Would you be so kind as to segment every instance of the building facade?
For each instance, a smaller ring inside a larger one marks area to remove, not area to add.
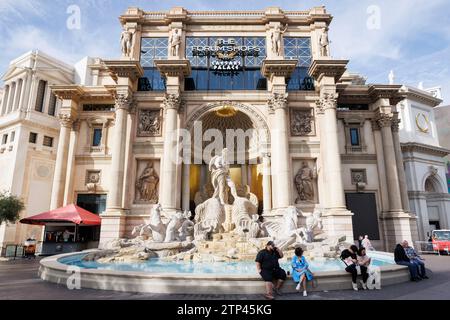
[[[62,82],[49,86],[59,100],[58,116],[60,125],[51,192],[47,193],[51,209],[71,203],[83,204],[102,215],[101,243],[117,238],[130,236],[135,225],[149,222],[151,211],[159,202],[167,218],[176,210],[191,210],[211,196],[209,158],[228,146],[231,157],[230,172],[241,196],[256,199],[263,219],[280,219],[288,206],[297,206],[306,217],[316,209],[321,210],[325,231],[330,235],[346,235],[348,240],[367,233],[379,249],[391,250],[402,239],[418,240],[417,216],[409,202],[400,141],[398,104],[407,97],[399,85],[366,85],[364,78],[347,72],[348,61],[331,58],[327,31],[333,17],[322,6],[305,11],[285,11],[274,6],[260,11],[189,11],[178,6],[166,12],[148,12],[131,7],[120,18],[123,29],[121,36],[122,56],[116,60],[94,59],[84,63],[85,81]],[[226,143],[230,131],[248,133],[241,149],[236,148],[233,136],[230,144]],[[211,150],[209,143],[220,139],[219,147]]]
[[[440,106],[435,109],[436,123],[437,128],[439,137],[440,144],[445,148],[450,149],[450,106],[446,105],[444,106]],[[448,155],[445,159],[446,167],[446,176],[448,191],[450,194],[450,158]]]

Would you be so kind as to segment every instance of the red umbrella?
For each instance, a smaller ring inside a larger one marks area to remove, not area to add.
[[[97,215],[92,213],[73,204],[64,207],[49,211],[30,217],[20,220],[20,222],[24,224],[41,225],[45,225],[46,223],[61,222],[68,222],[73,223],[77,225],[87,225],[94,226],[101,225],[101,218]]]

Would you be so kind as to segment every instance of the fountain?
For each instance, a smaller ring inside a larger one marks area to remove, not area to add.
[[[43,259],[40,274],[43,279],[58,282],[68,277],[66,270],[70,266],[81,267],[85,287],[128,291],[194,293],[250,293],[263,292],[263,283],[255,273],[254,258],[270,239],[285,252],[285,258],[280,263],[289,271],[289,263],[296,247],[301,246],[304,250],[321,285],[322,290],[342,289],[350,286],[348,275],[343,271],[344,267],[338,258],[341,251],[350,245],[344,236],[327,236],[323,231],[321,210],[316,210],[307,216],[295,206],[288,207],[280,218],[266,222],[258,213],[256,196],[250,194],[246,197],[239,195],[237,188],[230,177],[229,164],[227,160],[227,148],[221,154],[212,158],[209,165],[214,193],[211,197],[196,207],[194,221],[190,211],[172,213],[165,217],[159,204],[153,209],[149,224],[139,225],[132,230],[133,239],[117,239],[108,243],[100,250]],[[391,255],[371,252],[374,263],[384,269],[383,283],[396,283],[407,279],[408,275],[404,268],[395,266]],[[306,216],[305,226],[298,224],[301,216]]]

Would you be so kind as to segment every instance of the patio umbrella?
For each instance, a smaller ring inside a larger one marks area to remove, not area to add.
[[[20,220],[20,223],[26,224],[37,225],[44,225],[48,223],[61,222],[65,222],[74,223],[75,225],[96,226],[101,225],[101,218],[97,215],[90,212],[73,204],[53,210],[41,213],[37,215],[25,218]]]

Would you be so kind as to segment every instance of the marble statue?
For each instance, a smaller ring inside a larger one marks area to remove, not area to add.
[[[164,242],[173,242],[177,240],[177,239],[178,233],[177,235],[178,229],[182,228],[181,227],[183,222],[183,213],[178,211],[172,217],[167,225],[166,230],[166,234]]]
[[[148,225],[144,224],[140,224],[140,225],[134,227],[132,231],[131,235],[135,237],[140,237],[144,240],[148,240],[149,238],[152,234],[152,230],[151,229]]]
[[[180,241],[191,241],[193,240],[194,232],[194,222],[189,219],[193,216],[192,215],[191,211],[185,211],[184,215],[185,219],[181,225],[181,229],[179,235]]]
[[[297,204],[301,202],[308,201],[314,201],[314,185],[313,181],[316,177],[315,170],[310,168],[306,162],[303,162],[301,167],[296,175],[294,180],[298,195],[297,199],[295,201]]]
[[[221,155],[217,155],[212,158],[209,165],[209,170],[211,174],[212,183],[214,188],[214,193],[213,198],[217,198],[220,200],[220,204],[224,205],[228,204],[227,180],[229,179],[229,166],[227,154],[228,150],[224,148]]]
[[[325,27],[324,29],[323,27],[322,32],[319,38],[319,42],[321,55],[322,57],[326,57],[329,56],[329,47],[330,41],[329,43],[328,33]]]
[[[288,25],[287,24],[284,30],[281,30],[281,29],[280,25],[276,25],[274,29],[273,29],[271,33],[272,51],[275,55],[280,56],[282,55],[281,48],[282,39],[282,35],[287,31],[288,27]]]
[[[174,29],[171,33],[169,40],[170,46],[170,56],[173,57],[178,57],[179,55],[179,51],[181,43],[181,35],[179,31],[179,29]]]
[[[154,168],[152,162],[148,162],[147,165],[138,179],[136,183],[136,187],[139,192],[139,200],[145,201],[151,203],[158,203],[158,193],[159,177]]]
[[[306,218],[306,227],[300,228],[300,234],[304,242],[309,243],[313,242],[314,238],[314,232],[317,230],[322,231],[323,229],[322,218],[321,220],[322,212],[319,210],[315,210],[311,215]]]
[[[161,218],[161,212],[162,208],[160,204],[158,204],[153,210],[150,221],[150,223],[148,226],[152,231],[152,237],[154,242],[162,242],[165,240],[166,234],[166,226],[163,222]]]
[[[217,197],[214,197],[197,206],[195,210],[195,221],[194,234],[195,240],[207,240],[211,234],[216,233],[221,233],[224,231],[223,224],[225,221],[225,211],[224,206]]]
[[[298,220],[299,212],[297,208],[293,206],[287,208],[282,221],[270,221],[262,223],[261,227],[274,241],[277,247],[283,250],[296,243],[301,241],[300,233],[303,229],[298,227]]]
[[[395,83],[395,75],[393,70],[391,70],[388,76],[389,82],[390,85],[394,85]]]
[[[258,214],[256,206],[248,199],[244,197],[238,196],[236,186],[233,181],[229,180],[227,185],[230,187],[231,193],[234,199],[232,206],[232,224],[233,222],[237,228],[237,222],[242,216],[250,220],[252,216]]]
[[[133,33],[126,29],[122,31],[121,36],[121,43],[122,55],[125,57],[131,57],[132,44],[133,38]]]

